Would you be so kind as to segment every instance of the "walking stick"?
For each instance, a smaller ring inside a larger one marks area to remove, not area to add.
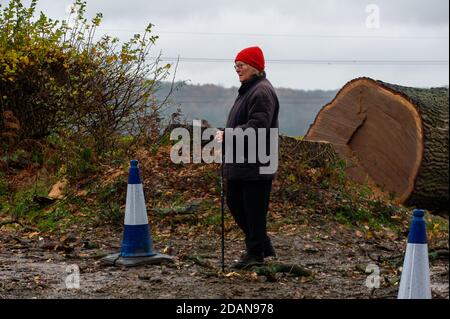
[[[220,184],[221,200],[221,262],[222,272],[224,272],[225,264],[225,244],[224,215],[224,198],[223,177],[223,173],[224,167],[223,158],[224,158],[222,153],[221,170]]]

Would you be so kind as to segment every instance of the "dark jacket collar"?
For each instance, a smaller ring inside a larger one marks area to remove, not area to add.
[[[264,71],[261,76],[255,76],[247,81],[243,82],[241,86],[238,91],[240,95],[244,94],[246,92],[257,83],[263,79],[267,78],[266,77],[266,73]]]

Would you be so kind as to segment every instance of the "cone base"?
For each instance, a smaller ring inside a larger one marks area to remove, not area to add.
[[[129,267],[142,265],[149,264],[158,264],[172,262],[174,261],[173,257],[168,255],[156,253],[155,255],[146,257],[124,257],[120,256],[120,252],[116,254],[112,254],[101,259],[102,263],[113,265],[117,265]]]

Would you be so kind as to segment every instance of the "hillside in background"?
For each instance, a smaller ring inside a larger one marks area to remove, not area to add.
[[[171,97],[173,105],[168,111],[172,112],[176,110],[176,105],[180,107],[184,117],[189,121],[196,119],[206,119],[212,126],[219,127],[224,127],[227,115],[237,96],[237,87],[225,88],[221,86],[211,84],[203,85],[193,85],[177,83]],[[319,110],[326,104],[330,102],[336,95],[337,91],[327,91],[319,90],[309,91],[280,88],[276,88],[280,103],[280,112],[279,117],[281,134],[293,136],[304,135],[312,123]],[[170,90],[170,83],[163,83],[157,94],[158,99],[164,98]]]

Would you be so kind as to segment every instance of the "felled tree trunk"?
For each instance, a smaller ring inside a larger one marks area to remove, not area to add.
[[[357,78],[343,87],[332,102],[322,108],[305,136],[306,141],[329,141],[340,155],[350,160],[352,164],[348,169],[349,176],[360,182],[369,182],[394,195],[399,203],[431,210],[448,211],[449,196],[448,191],[448,169],[449,163],[448,144],[449,138],[448,133],[449,109],[447,88],[420,89],[400,86],[377,81],[367,78]]]

